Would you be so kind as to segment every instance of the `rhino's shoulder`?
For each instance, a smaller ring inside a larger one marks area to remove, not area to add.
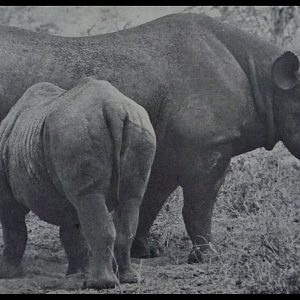
[[[13,109],[21,110],[26,109],[31,109],[34,111],[40,107],[41,107],[48,103],[53,102],[53,99],[58,97],[63,93],[66,91],[53,84],[45,82],[41,82],[43,83],[39,83],[32,86],[28,89],[26,91],[21,98],[15,105]]]
[[[55,99],[62,94],[65,90],[62,89],[50,83],[43,82],[31,86],[11,109],[7,115],[2,121],[0,127],[0,132],[1,140],[7,139],[15,127],[25,129],[24,125],[28,125],[35,120],[43,119],[45,115],[49,112],[51,105],[55,103]]]

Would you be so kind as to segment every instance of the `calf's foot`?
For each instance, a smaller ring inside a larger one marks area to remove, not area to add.
[[[114,288],[115,286],[119,284],[119,281],[117,277],[113,274],[114,275],[108,274],[102,274],[104,275],[92,276],[88,277],[83,286],[83,288],[91,288],[99,290],[104,289]]]
[[[86,275],[83,273],[79,273],[75,274],[67,275],[65,278],[61,279],[55,287],[56,289],[69,290],[76,290],[81,289],[84,287],[86,279]]]
[[[105,274],[100,275],[96,276],[92,276],[91,274],[82,273],[78,273],[76,274],[72,274],[67,276],[61,280],[60,279],[59,283],[54,287],[58,289],[69,290],[88,289],[90,288],[99,290],[104,289],[114,288],[119,282],[116,276],[115,275]]]
[[[138,275],[134,270],[130,269],[131,270],[128,270],[119,274],[119,277],[120,283],[137,283],[138,281]]]

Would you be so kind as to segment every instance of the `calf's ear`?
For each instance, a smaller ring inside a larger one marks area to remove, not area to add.
[[[297,55],[290,51],[288,51],[276,59],[272,66],[272,76],[275,83],[278,87],[284,90],[288,90],[293,88],[299,81],[300,80],[299,65],[299,60],[297,56]]]

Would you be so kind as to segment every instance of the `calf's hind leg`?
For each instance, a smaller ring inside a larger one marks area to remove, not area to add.
[[[3,253],[0,263],[0,278],[13,278],[22,276],[23,273],[21,265],[21,261],[26,247],[27,239],[27,229],[25,221],[25,216],[28,214],[29,210],[15,200],[5,180],[0,180],[0,219],[2,226],[4,246]]]
[[[73,224],[68,226],[66,225],[62,225],[59,232],[61,241],[67,255],[69,266],[68,265],[67,275],[70,275],[78,273],[85,273],[88,271],[89,263],[89,252],[88,245],[82,231],[81,226],[78,221],[78,224]]]
[[[91,273],[86,284],[86,288],[98,288],[98,289],[115,287],[114,286],[119,282],[114,274],[112,266],[113,262],[114,241],[116,236],[115,228],[113,223],[113,219],[106,206],[106,196],[99,194],[88,194],[72,200],[77,211],[80,223],[90,245],[92,253],[91,266]]]
[[[88,278],[85,284],[85,288],[93,288],[100,289],[113,287],[119,282],[113,271],[113,261],[114,242],[116,235],[112,217],[107,208],[106,203],[106,191],[109,185],[105,189],[102,184],[107,180],[102,180],[98,181],[93,178],[87,179],[89,176],[82,178],[82,182],[78,185],[70,175],[71,179],[62,177],[61,179],[63,187],[69,200],[75,208],[84,234],[91,248],[92,255],[91,260],[91,270],[89,270]],[[69,254],[74,255],[73,259],[78,258],[78,253],[75,255],[71,246],[67,257],[71,258]],[[89,165],[94,166],[96,165],[85,161],[83,168]],[[89,174],[95,174],[92,170]],[[70,273],[75,270],[69,269]],[[98,191],[98,187],[102,192]],[[69,268],[73,268],[71,264]]]
[[[51,162],[60,181],[64,194],[76,210],[81,227],[85,237],[91,248],[91,267],[85,287],[100,289],[113,287],[119,282],[113,271],[112,262],[113,258],[114,244],[116,234],[112,217],[106,205],[106,200],[109,189],[112,170],[111,146],[105,137],[99,136],[98,142],[103,149],[100,156],[95,149],[95,143],[89,139],[89,134],[86,130],[86,127],[80,127],[80,123],[76,122],[71,124],[76,134],[76,139],[65,130],[60,130],[56,131],[52,129],[49,141]]]
[[[130,147],[129,148],[121,159],[121,172],[119,196],[114,215],[114,222],[116,229],[115,256],[118,267],[119,278],[121,283],[132,283],[137,281],[137,276],[132,268],[130,254],[132,243],[136,233],[139,217],[139,210],[146,189],[155,152],[155,143],[147,140],[143,144],[140,140],[140,136],[136,141],[132,138]]]

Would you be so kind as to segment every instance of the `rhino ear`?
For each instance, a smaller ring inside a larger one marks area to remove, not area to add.
[[[288,90],[293,88],[299,81],[300,76],[299,71],[299,60],[297,56],[292,52],[291,51],[287,51],[282,55],[278,58],[275,61],[272,66],[272,75],[276,85],[280,88],[284,90]]]

